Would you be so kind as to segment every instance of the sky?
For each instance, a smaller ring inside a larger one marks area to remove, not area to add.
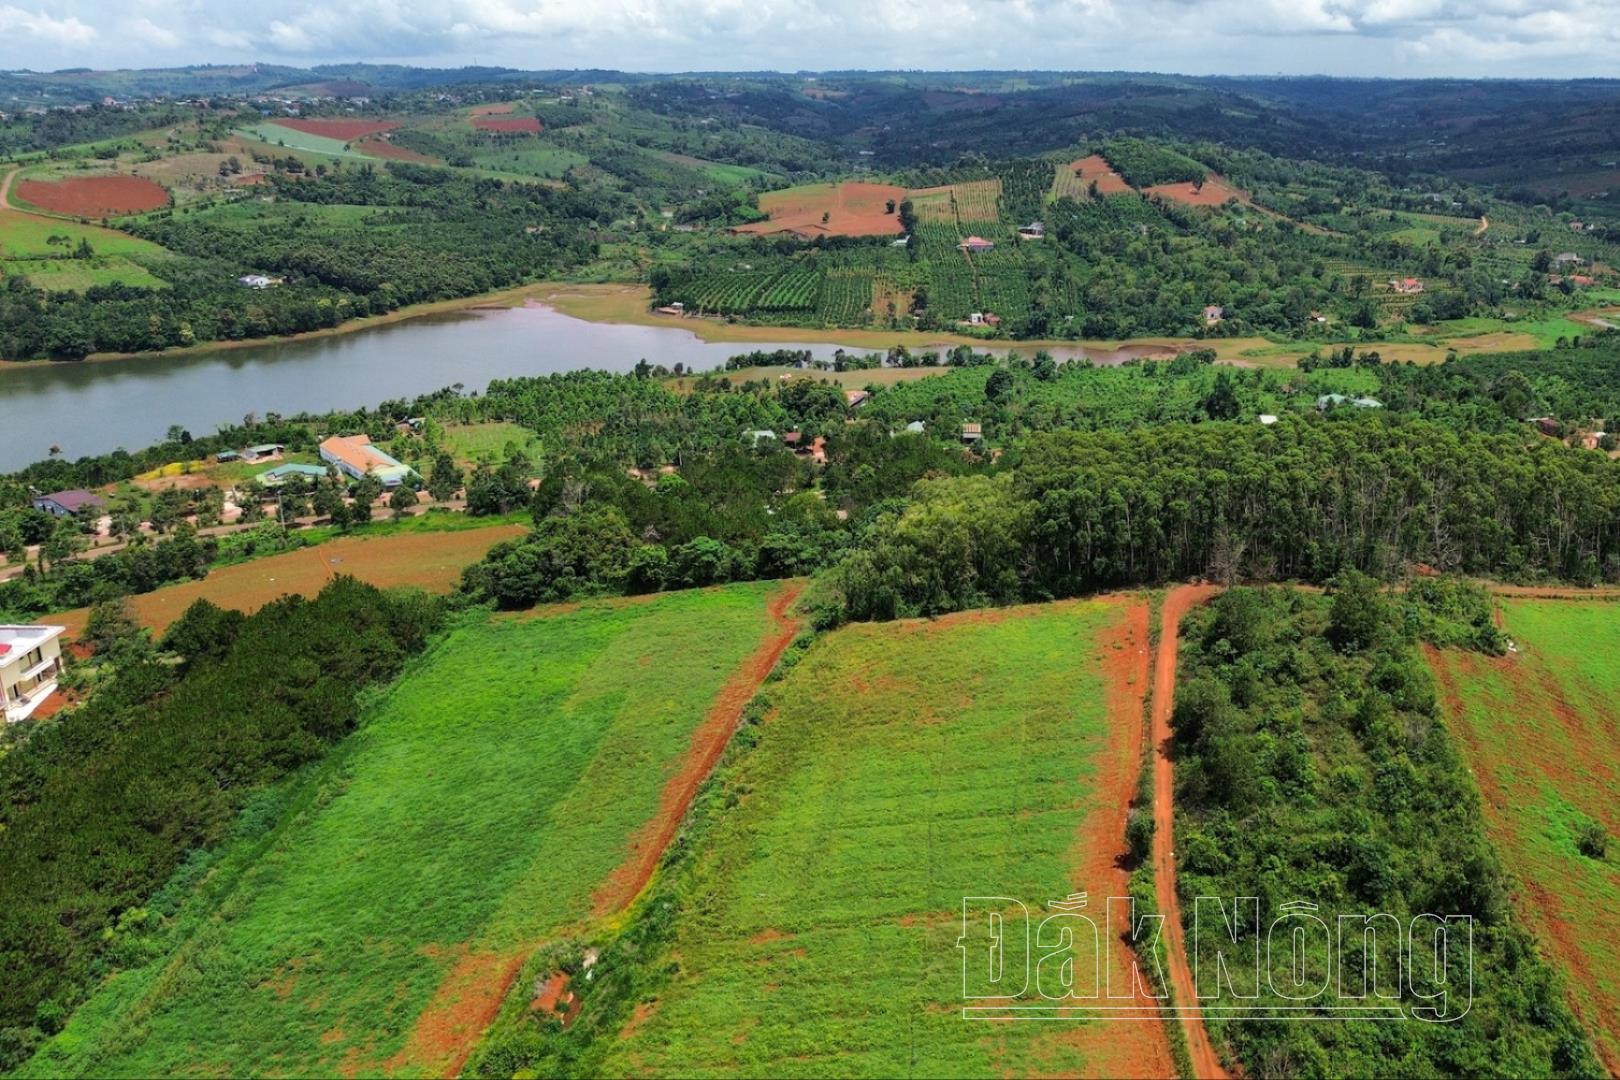
[[[139,67],[262,61],[297,65],[364,60],[450,67],[476,63],[534,69],[602,67],[638,71],[892,69],[1031,69],[1159,71],[1192,74],[1322,74],[1348,76],[1620,77],[1620,0],[830,0],[344,0],[264,0],[0,0],[0,68]]]

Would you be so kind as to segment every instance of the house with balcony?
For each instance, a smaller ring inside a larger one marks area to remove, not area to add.
[[[28,719],[57,689],[57,679],[62,667],[60,641],[66,627],[39,625],[0,625],[0,711],[8,724]]]

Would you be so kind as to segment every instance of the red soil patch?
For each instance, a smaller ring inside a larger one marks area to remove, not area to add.
[[[776,628],[734,674],[720,692],[703,723],[694,731],[691,745],[677,772],[668,780],[661,794],[658,811],[630,843],[627,857],[595,893],[593,915],[601,916],[626,908],[650,880],[665,849],[674,836],[701,783],[713,769],[737,727],[744,708],[799,630],[799,622],[789,617],[787,611],[803,589],[803,583],[795,582],[782,586],[767,608]]]
[[[301,119],[274,119],[273,124],[309,134],[342,140],[346,142],[392,130],[400,125],[392,121],[329,119],[317,118]]]
[[[565,972],[556,972],[549,975],[528,1007],[530,1012],[539,1013],[558,1019],[564,1028],[569,1027],[577,1017],[582,1007],[582,1000],[573,992],[568,989],[572,977]]]
[[[505,102],[475,106],[469,112],[470,117],[479,117],[508,114],[512,112],[515,106],[513,102]]]
[[[1149,666],[1150,612],[1146,601],[1132,597],[1117,600],[1124,608],[1120,620],[1100,631],[1096,642],[1104,672],[1108,725],[1107,744],[1098,760],[1098,773],[1086,783],[1103,794],[1103,803],[1084,820],[1075,839],[1072,887],[1096,897],[1127,896],[1130,873],[1127,861],[1126,824],[1135,793],[1147,728],[1146,698],[1150,683]],[[1081,1049],[1095,1075],[1118,1077],[1163,1077],[1176,1073],[1164,1020],[1118,1028],[1110,1024],[1064,1025],[1064,1041]],[[1117,948],[1107,951],[1113,970],[1106,976],[1113,985],[1126,986],[1132,978],[1128,954]],[[1163,1003],[1139,991],[1133,1004],[1152,1010]]]
[[[1540,658],[1523,653],[1493,659],[1457,650],[1440,650],[1425,642],[1422,652],[1439,686],[1442,709],[1450,730],[1458,735],[1481,791],[1489,836],[1498,841],[1509,864],[1520,841],[1513,811],[1520,800],[1537,798],[1537,784],[1550,782],[1556,790],[1570,792],[1593,786],[1606,791],[1615,791],[1617,780],[1602,755],[1592,754],[1581,762],[1589,775],[1574,775],[1562,751],[1535,738],[1523,738],[1508,750],[1487,747],[1468,720],[1461,688],[1494,669],[1513,695],[1512,716],[1544,716],[1550,709],[1572,741],[1583,746],[1613,746],[1615,731],[1595,728],[1568,699],[1556,675]],[[1583,1024],[1594,1031],[1593,1047],[1611,1075],[1620,1077],[1620,1055],[1607,1035],[1620,1030],[1620,1010],[1591,963],[1590,935],[1603,924],[1575,925],[1569,917],[1570,898],[1536,878],[1536,864],[1519,867],[1513,880],[1524,890],[1513,898],[1541,945],[1552,953],[1552,962],[1570,976],[1565,998]],[[1595,816],[1611,831],[1620,823],[1614,812],[1599,812]]]
[[[1150,186],[1142,191],[1146,195],[1155,195],[1188,205],[1203,207],[1215,207],[1222,206],[1232,199],[1247,204],[1247,195],[1214,176],[1209,176],[1200,185],[1190,182]]]
[[[407,533],[373,538],[347,537],[319,545],[213,570],[206,578],[167,587],[130,598],[136,620],[159,635],[200,596],[224,607],[251,612],[285,594],[315,595],[334,577],[343,573],[381,587],[413,585],[435,592],[449,592],[464,567],[480,559],[495,543],[523,535],[527,530],[522,525],[504,525],[440,533]],[[72,637],[81,634],[88,617],[87,607],[51,617],[50,622],[67,626]]]
[[[458,1076],[478,1038],[493,1021],[522,964],[522,955],[508,957],[492,953],[469,953],[462,956],[441,983],[431,1002],[420,1016],[404,1048],[386,1064],[388,1073],[395,1073],[410,1065],[413,1071],[451,1077]]]
[[[1180,622],[1191,608],[1220,592],[1213,586],[1178,586],[1169,591],[1162,606],[1160,639],[1155,662],[1152,705],[1151,738],[1154,749],[1154,805],[1155,831],[1153,853],[1157,902],[1163,916],[1172,989],[1177,1005],[1184,1010],[1182,1017],[1195,1077],[1227,1077],[1204,1025],[1185,948],[1182,917],[1176,885],[1173,832],[1173,767],[1171,755],[1173,709]]]
[[[899,204],[907,197],[907,189],[896,185],[849,181],[827,188],[773,192],[760,195],[760,209],[769,215],[769,220],[736,227],[735,232],[758,235],[792,232],[804,236],[844,235],[849,236],[899,235],[902,231],[898,214]],[[895,213],[887,212],[887,202],[894,200]]]
[[[658,1007],[658,1001],[637,1003],[631,1017],[619,1034],[620,1040],[629,1040],[647,1022],[656,1011]]]
[[[352,148],[370,156],[426,164],[436,163],[436,159],[405,147],[399,146],[385,138],[377,137],[367,137],[354,144]]]
[[[1133,190],[1101,155],[1091,155],[1071,163],[1069,168],[1077,174],[1080,180],[1087,184],[1096,181],[1099,195],[1123,194]]]
[[[235,186],[245,187],[262,185],[268,182],[266,175],[261,173],[243,173],[232,178],[231,183]]]
[[[114,175],[93,177],[76,177],[53,181],[24,180],[17,185],[16,194],[23,201],[50,212],[85,217],[107,217],[146,212],[169,205],[169,193],[161,185],[142,177]]]
[[[534,116],[526,117],[501,119],[479,116],[471,119],[472,126],[478,130],[509,133],[539,133],[543,129],[540,120]]]

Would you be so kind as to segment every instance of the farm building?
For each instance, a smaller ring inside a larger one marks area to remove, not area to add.
[[[1321,411],[1347,405],[1357,408],[1370,409],[1383,408],[1383,403],[1371,397],[1362,397],[1350,398],[1343,394],[1332,393],[1318,397],[1314,406]]]
[[[11,723],[28,719],[57,688],[56,678],[62,668],[60,639],[66,629],[61,626],[33,625],[0,626],[0,710],[6,722]]]
[[[963,422],[961,432],[961,438],[964,443],[976,443],[983,438],[982,424],[977,422]]]
[[[1585,259],[1574,252],[1562,252],[1552,257],[1551,262],[1554,266],[1560,267],[1579,266],[1585,264]]]
[[[973,235],[963,240],[959,246],[963,251],[970,253],[986,253],[994,250],[995,243],[979,236]]]
[[[321,459],[334,465],[343,473],[355,479],[370,476],[382,482],[385,487],[398,487],[415,475],[414,471],[371,443],[369,436],[363,434],[347,437],[332,437],[321,442],[319,450]]]
[[[1408,277],[1401,279],[1391,279],[1389,285],[1397,294],[1422,294],[1425,288],[1423,282],[1420,278]]]
[[[772,441],[777,441],[777,436],[774,430],[766,429],[759,429],[755,430],[747,430],[743,432],[743,436],[748,439],[755,445],[767,440]]]
[[[71,489],[34,497],[32,501],[34,507],[59,518],[71,516],[85,509],[97,511],[106,510],[107,502],[99,496],[82,489]]]
[[[1217,305],[1208,305],[1203,310],[1203,317],[1206,325],[1213,325],[1221,322],[1224,318],[1224,307]]]
[[[925,432],[926,426],[923,421],[918,420],[909,422],[904,429],[907,433],[916,434],[921,434]]]
[[[282,284],[282,279],[259,274],[248,274],[238,278],[238,283],[247,288],[258,290],[267,289]]]
[[[283,453],[286,447],[282,444],[262,444],[245,448],[240,453],[241,458],[248,462],[257,462],[279,458]]]
[[[320,466],[295,463],[290,463],[275,467],[257,475],[254,479],[263,487],[277,487],[293,476],[305,476],[318,479],[327,475],[327,468]]]
[[[844,394],[847,407],[853,410],[862,408],[870,400],[871,394],[865,390],[845,389]]]
[[[1017,230],[1019,237],[1023,239],[1042,239],[1044,236],[1044,226],[1041,221],[1035,220]]]
[[[1264,426],[1270,426],[1279,422],[1279,417],[1274,414],[1259,414],[1258,419],[1259,423]]]

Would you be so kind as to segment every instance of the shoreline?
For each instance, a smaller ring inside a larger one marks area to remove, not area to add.
[[[1463,353],[1517,351],[1537,346],[1510,331],[1440,339],[1433,342],[1275,342],[1259,336],[1222,338],[1144,337],[1115,340],[1059,339],[987,339],[947,331],[881,330],[751,325],[704,317],[659,315],[650,310],[650,288],[640,284],[543,281],[461,298],[426,302],[324,328],[287,335],[209,342],[158,351],[93,353],[81,360],[0,360],[0,379],[7,370],[30,370],[53,365],[102,364],[156,358],[183,357],[309,341],[355,333],[436,315],[543,305],[569,317],[592,323],[683,330],[705,344],[761,345],[841,345],[854,350],[878,351],[901,345],[913,350],[949,349],[960,345],[1028,354],[1040,349],[1115,352],[1128,349],[1214,349],[1220,363],[1241,367],[1293,367],[1310,352],[1342,347],[1345,343],[1381,352],[1387,360],[1437,363],[1451,350]]]

